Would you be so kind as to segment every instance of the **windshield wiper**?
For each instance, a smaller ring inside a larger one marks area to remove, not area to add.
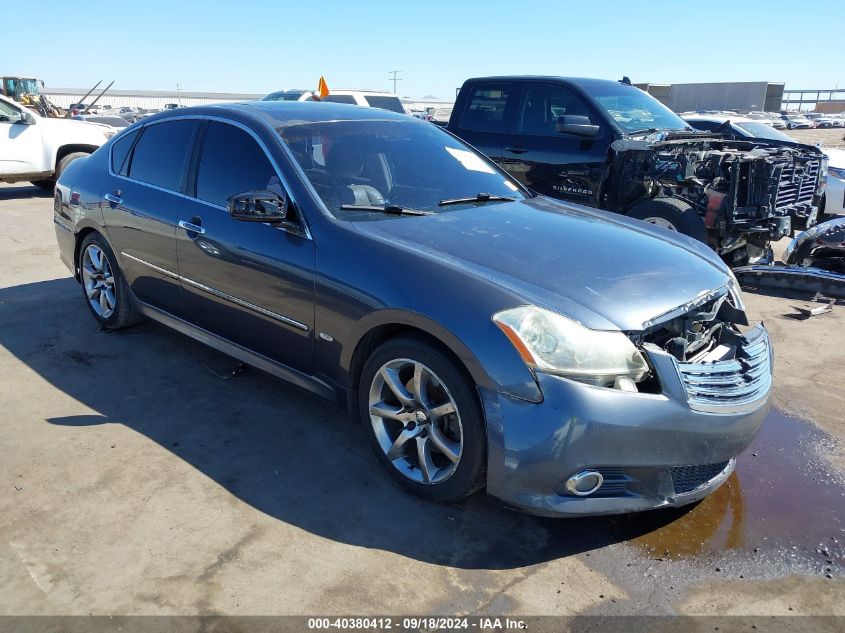
[[[646,134],[650,134],[656,132],[661,131],[660,129],[656,128],[644,128],[646,129],[641,129],[630,132],[627,134],[631,135]]]
[[[511,202],[516,201],[516,198],[507,196],[494,195],[487,193],[481,192],[472,197],[467,197],[441,200],[438,204],[441,206],[445,206],[464,203],[472,203],[494,201],[498,201]]]
[[[351,210],[372,211],[395,215],[406,215],[419,216],[430,215],[433,213],[409,208],[393,204],[378,205],[356,204],[342,204],[340,208],[343,210]]]

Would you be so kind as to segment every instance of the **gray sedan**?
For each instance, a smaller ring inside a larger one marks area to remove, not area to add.
[[[771,381],[771,349],[765,328],[747,324],[741,293],[728,268],[704,244],[640,221],[535,196],[481,154],[437,127],[391,112],[327,103],[261,102],[173,110],[142,120],[66,170],[56,186],[55,223],[61,257],[81,285],[81,301],[103,329],[121,329],[149,318],[341,405],[361,425],[386,471],[409,492],[434,501],[458,500],[480,489],[514,507],[553,516],[616,513],[692,503],[714,490],[732,473],[735,458],[751,442],[767,411]],[[349,474],[315,472],[314,476],[341,480]]]

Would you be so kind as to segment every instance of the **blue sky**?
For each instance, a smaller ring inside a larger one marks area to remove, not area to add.
[[[820,0],[805,4],[793,0],[680,2],[647,0],[557,2],[432,0],[375,2],[232,0],[203,2],[147,0],[84,2],[49,1],[22,3],[5,28],[0,74],[37,76],[53,87],[79,87],[116,79],[115,89],[175,89],[177,81],[185,91],[264,93],[283,88],[315,86],[322,73],[331,88],[391,88],[388,71],[401,70],[400,95],[449,97],[467,77],[490,74],[550,74],[618,78],[627,74],[634,82],[784,81],[788,88],[845,87],[845,2]]]

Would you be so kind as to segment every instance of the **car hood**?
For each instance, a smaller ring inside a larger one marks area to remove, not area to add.
[[[490,203],[471,208],[456,207],[434,215],[354,222],[356,228],[366,234],[455,266],[504,287],[520,297],[522,301],[552,309],[594,329],[642,330],[647,322],[730,283],[728,268],[705,245],[679,234],[607,212],[537,197],[511,203]]]
[[[73,119],[55,118],[41,118],[41,124],[46,125],[55,130],[60,130],[68,132],[76,132],[101,133],[102,130],[112,130],[112,127],[104,124]],[[107,140],[103,138],[103,143]]]

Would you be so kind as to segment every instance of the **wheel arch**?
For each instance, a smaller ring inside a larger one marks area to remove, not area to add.
[[[55,158],[54,169],[55,170],[61,160],[68,155],[75,152],[83,152],[89,154],[91,154],[97,150],[99,146],[84,144],[65,144],[67,145],[62,145],[57,149]]]
[[[73,262],[74,269],[73,271],[74,277],[78,282],[80,279],[79,262],[81,246],[87,236],[92,233],[97,233],[111,246],[107,236],[97,227],[88,225],[82,228],[75,234],[75,238],[73,257]]]
[[[472,385],[494,388],[493,382],[476,357],[460,339],[441,325],[431,321],[424,323],[415,323],[400,311],[391,311],[397,313],[391,318],[368,326],[358,338],[354,346],[349,346],[341,357],[342,366],[347,369],[346,401],[347,411],[351,420],[358,422],[358,388],[362,371],[367,359],[376,348],[387,341],[401,336],[419,339],[437,348],[455,363],[456,367]]]

